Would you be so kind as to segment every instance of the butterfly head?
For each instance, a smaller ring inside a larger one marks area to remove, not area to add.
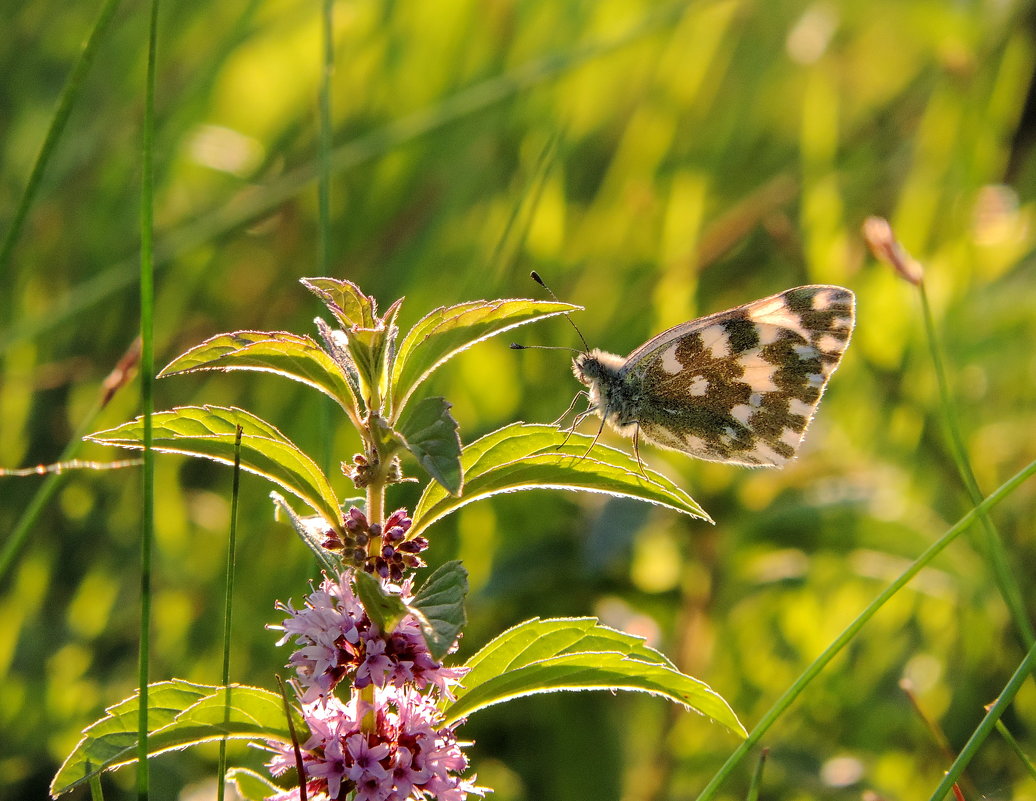
[[[595,385],[617,379],[619,370],[623,363],[623,359],[614,354],[608,353],[596,348],[588,352],[581,352],[573,361],[572,370],[577,379],[592,390]]]
[[[625,361],[622,357],[597,349],[579,354],[573,361],[573,372],[576,378],[588,388],[587,393],[590,404],[589,409],[598,412],[602,418],[607,419],[614,424],[618,424],[618,420],[609,420],[615,412],[626,409],[629,404],[626,397],[628,393],[621,371]]]

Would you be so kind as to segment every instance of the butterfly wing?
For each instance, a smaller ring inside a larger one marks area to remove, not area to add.
[[[848,345],[854,324],[854,297],[852,292],[836,285],[802,286],[732,309],[680,325],[660,334],[630,354],[620,371],[641,389],[642,397],[637,421],[641,435],[653,442],[707,460],[750,465],[780,466],[795,455],[828,381]]]

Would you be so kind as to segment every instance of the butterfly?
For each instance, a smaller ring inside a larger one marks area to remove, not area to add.
[[[855,321],[855,299],[851,290],[831,285],[801,286],[725,311],[684,323],[659,334],[624,358],[596,349],[582,353],[573,361],[573,373],[588,389],[590,406],[578,419],[595,412],[621,434],[632,435],[639,459],[638,438],[705,460],[753,466],[782,466],[796,455],[825,388],[849,344]]]

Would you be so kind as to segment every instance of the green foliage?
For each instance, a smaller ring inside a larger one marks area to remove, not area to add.
[[[546,620],[533,619],[504,632],[472,657],[466,665],[471,668],[455,700],[444,705],[448,721],[460,720],[485,707],[527,695],[558,690],[629,690],[663,696],[707,715],[742,737],[748,734],[727,703],[704,683],[680,673],[665,656],[645,646],[642,639],[599,625],[595,619],[568,619]]]
[[[316,270],[318,239],[326,244],[331,274],[386,300],[407,296],[395,322],[403,334],[427,310],[484,298],[530,296],[528,269],[538,269],[561,296],[589,310],[575,317],[591,344],[626,353],[665,327],[802,283],[845,283],[859,296],[858,330],[797,461],[781,472],[729,469],[642,447],[645,465],[691,493],[718,523],[713,527],[663,506],[629,505],[590,493],[502,493],[459,507],[438,487],[431,563],[461,558],[471,574],[463,657],[527,615],[588,615],[645,634],[681,668],[719,689],[744,721],[758,721],[873,599],[970,507],[946,438],[915,289],[867,257],[857,231],[865,216],[885,213],[926,272],[930,306],[978,489],[988,494],[1036,454],[1035,316],[1036,172],[1027,102],[1034,62],[1029,4],[845,2],[529,3],[336,5],[329,232],[320,233],[315,188],[319,165],[313,105],[323,73],[317,3],[163,4],[158,59],[156,348],[162,362],[223,330],[263,328],[310,332],[323,307],[291,282]],[[110,429],[140,412],[135,383],[118,391],[93,425],[83,429],[107,376],[139,331],[135,302],[145,8],[42,1],[9,5],[0,52],[4,114],[0,126],[0,399],[0,468],[55,462],[79,430]],[[927,798],[950,766],[896,686],[903,677],[959,754],[1025,655],[980,539],[960,537],[852,637],[850,648],[816,676],[763,739],[770,750],[761,798]],[[135,684],[139,478],[127,471],[67,471],[44,478],[51,503],[37,503],[37,481],[0,475],[0,678],[0,784],[11,797],[39,798],[84,726]],[[498,800],[618,798],[635,786],[648,799],[695,797],[732,753],[733,740],[694,716],[671,716],[657,699],[584,693],[492,707],[472,717],[473,759]],[[204,685],[217,681],[229,472],[159,456],[153,656],[162,669]],[[578,389],[562,352],[508,351],[498,338],[461,353],[430,375],[413,397],[445,396],[465,445],[514,421],[553,421]],[[269,364],[287,383],[244,369],[157,382],[158,406],[247,408],[313,455],[341,498],[335,465],[359,449],[347,416],[303,385],[326,380],[318,363]],[[267,630],[273,599],[300,596],[314,558],[271,513],[267,485],[243,480],[233,676],[266,687],[279,655]],[[1013,491],[992,514],[1024,604],[1033,609],[1032,482]],[[992,736],[964,775],[966,797],[1024,795],[1032,782],[1022,759]],[[204,751],[163,756],[153,795],[170,798],[216,768]],[[310,279],[343,309],[334,325],[375,328],[374,312],[338,278]],[[1024,683],[1004,722],[1031,758],[1036,699]],[[577,345],[568,323],[550,320],[521,334],[527,344]],[[754,760],[751,752],[718,791],[745,798]],[[323,387],[364,412],[358,373]],[[106,798],[131,797],[121,774],[104,775]],[[113,451],[90,444],[62,459],[110,460]],[[402,484],[389,501],[412,509],[422,490]],[[629,445],[605,433],[586,460]],[[298,519],[316,533],[318,516],[303,502]]]
[[[337,499],[327,478],[313,460],[274,427],[250,413],[240,409],[205,406],[201,407],[182,407],[153,415],[154,447],[157,452],[182,454],[206,458],[233,466],[237,426],[243,429],[241,441],[241,468],[265,477],[298,497],[334,526],[341,522]],[[105,444],[140,449],[142,436],[142,419],[137,418],[131,422],[88,436],[91,440]]]
[[[342,505],[316,464],[273,426],[245,411],[210,406],[184,407],[144,417],[88,438],[104,444],[199,456],[259,474],[306,501],[317,514],[302,518],[275,492],[271,496],[324,569],[337,576],[344,563],[353,567],[350,583],[373,625],[389,636],[409,613],[416,618],[433,659],[442,659],[454,650],[466,620],[467,572],[457,560],[439,567],[408,602],[398,588],[389,587],[355,565],[381,559],[369,568],[388,578],[390,573],[381,542],[394,554],[402,540],[387,540],[389,521],[382,522],[385,487],[401,480],[398,469],[389,470],[399,449],[409,450],[432,477],[424,496],[435,486],[459,505],[516,489],[565,487],[651,501],[703,518],[704,514],[693,500],[660,474],[633,473],[629,455],[603,447],[605,462],[567,455],[569,437],[550,427],[515,425],[485,436],[464,452],[447,400],[435,396],[416,403],[396,429],[383,413],[388,398],[397,398],[397,411],[411,397],[414,388],[452,355],[493,334],[544,316],[533,301],[473,302],[424,317],[405,338],[395,362],[399,300],[379,319],[375,303],[349,282],[318,279],[313,288],[347,330],[320,326],[328,351],[307,340],[276,333],[227,334],[214,337],[175,360],[165,374],[234,367],[277,372],[326,392],[333,387],[349,387],[349,402],[329,391],[348,413],[365,445],[353,477],[358,489],[366,489],[366,515],[342,518]],[[747,735],[728,704],[704,683],[685,674],[639,640],[609,629],[603,638],[577,621],[533,621],[515,635],[506,634],[472,659],[477,666],[464,690],[446,705],[452,724],[478,710],[516,697],[565,690],[636,690],[668,698],[711,717],[742,736]],[[54,797],[111,769],[164,752],[219,739],[222,768],[227,738],[284,739],[285,733],[269,709],[271,696],[249,688],[223,692],[220,724],[205,719],[214,704],[212,690],[174,681],[125,701],[90,728],[50,786]],[[440,503],[420,526],[393,529],[412,539],[431,522],[454,510]],[[540,646],[513,653],[512,645],[530,631]],[[477,478],[461,499],[464,460]],[[252,714],[230,695],[266,705],[264,713]],[[363,526],[361,562],[357,564],[352,530]],[[585,650],[589,643],[610,639],[618,650]],[[544,658],[532,658],[546,644],[558,645],[558,634],[563,642]],[[329,545],[335,538],[349,561],[339,559]],[[227,437],[233,432],[233,459],[227,457]],[[148,784],[148,770],[139,770],[140,786]],[[125,748],[129,735],[135,757]],[[400,380],[409,388],[397,393]]]
[[[354,390],[332,358],[309,337],[283,332],[238,331],[212,337],[176,358],[159,373],[160,378],[205,370],[249,370],[274,373],[306,384],[328,395],[349,413],[357,409],[357,399]]]
[[[409,610],[418,617],[432,656],[437,659],[444,658],[457,639],[467,622],[464,605],[464,601],[469,589],[467,572],[459,561],[450,561],[442,565],[426,578],[416,592]]]
[[[150,755],[157,755],[202,742],[226,738],[254,739],[257,735],[274,736],[290,740],[280,695],[254,687],[235,685],[226,688],[193,684],[178,679],[150,685],[148,689],[149,722],[148,751]],[[64,793],[102,773],[136,761],[138,698],[133,696],[109,708],[106,716],[87,728],[82,739],[66,760],[52,782],[50,792],[54,796]]]
[[[399,430],[408,450],[416,457],[418,462],[436,482],[453,495],[459,495],[463,480],[461,465],[461,441],[457,432],[458,424],[449,413],[450,405],[444,398],[433,397],[424,399],[413,408],[401,424]]]
[[[529,322],[582,308],[570,304],[523,300],[502,300],[489,303],[478,301],[438,309],[420,320],[402,340],[394,363],[392,381],[393,389],[391,406],[394,417],[398,417],[413,392],[433,371],[458,353],[483,340]]]
[[[239,795],[248,801],[260,801],[283,790],[268,779],[255,771],[242,768],[231,768],[227,773],[227,780],[232,781]]]
[[[460,497],[451,497],[436,483],[427,486],[413,513],[414,531],[418,533],[437,520],[469,503],[501,493],[545,488],[596,492],[648,501],[701,519],[709,519],[703,509],[684,491],[662,474],[643,467],[630,454],[599,444],[590,449],[593,437],[577,434],[567,434],[551,426],[512,424],[485,436],[464,448],[460,455],[465,477],[465,492]]]

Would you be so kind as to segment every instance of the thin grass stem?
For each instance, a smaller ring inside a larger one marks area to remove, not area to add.
[[[658,8],[624,33],[610,39],[531,61],[505,74],[491,78],[459,91],[436,104],[392,121],[366,135],[333,148],[330,154],[330,171],[337,174],[370,161],[414,140],[485,111],[534,87],[561,76],[597,58],[601,58],[660,30],[687,11],[689,3],[685,0]],[[156,267],[165,266],[175,257],[262,217],[310,185],[319,175],[319,163],[309,162],[270,182],[260,191],[221,200],[211,208],[164,237],[155,248]],[[19,342],[33,339],[130,285],[133,280],[135,265],[126,262],[116,264],[72,289],[65,298],[38,318],[20,321],[0,332],[0,354]]]
[[[224,725],[229,728],[230,716],[230,648],[232,629],[234,586],[236,559],[237,518],[239,505],[241,440],[243,433],[243,427],[238,425],[236,430],[230,529],[228,542],[225,584],[222,684],[225,689]],[[226,758],[227,739],[223,737],[220,742],[218,768],[217,801],[224,801],[225,796]]]
[[[0,246],[0,275],[7,275],[10,259],[26,219],[41,185],[42,178],[65,128],[75,101],[78,97],[97,51],[107,32],[118,8],[120,0],[105,0],[97,19],[63,88],[42,145],[34,163],[26,186],[20,198],[12,220]]]
[[[138,728],[137,794],[140,801],[149,799],[148,691],[152,592],[152,545],[154,533],[154,478],[153,423],[154,399],[153,395],[154,369],[154,165],[155,97],[159,0],[152,0],[150,10],[144,118],[142,136],[142,178],[140,228],[141,240],[140,267],[141,341],[141,387],[143,422],[143,497],[141,541],[140,632],[138,675],[139,699]]]
[[[318,203],[319,209],[318,255],[319,275],[330,276],[330,191],[332,134],[331,111],[331,86],[334,68],[333,8],[334,0],[323,0],[322,7],[323,61],[320,90]]]
[[[983,514],[1006,498],[1019,486],[1036,472],[1036,461],[1033,461],[998,488],[995,492],[966,514],[940,538],[927,549],[894,581],[879,594],[804,671],[763,716],[748,736],[731,755],[698,796],[698,801],[706,801],[713,798],[721,785],[771,727],[814,679],[844,648],[876,613],[929,563]]]
[[[940,801],[949,793],[959,777],[988,737],[1006,709],[1013,701],[1022,685],[1036,667],[1036,643],[1029,650],[997,699],[973,733],[930,798],[930,801]]]
[[[945,427],[947,432],[951,453],[972,504],[980,504],[982,495],[965,447],[953,394],[950,390],[946,367],[923,278],[918,284],[927,339],[936,377]],[[994,578],[1024,645],[1030,648],[1036,641],[1036,632],[1026,612],[1022,594],[1011,568],[1003,544],[1002,537],[989,516],[982,511],[980,515],[982,537],[981,546],[993,572]]]
[[[996,727],[997,730],[1005,740],[1025,767],[1033,780],[1036,780],[1036,766],[1026,753],[1023,750],[1020,745],[1001,720],[996,720]]]

